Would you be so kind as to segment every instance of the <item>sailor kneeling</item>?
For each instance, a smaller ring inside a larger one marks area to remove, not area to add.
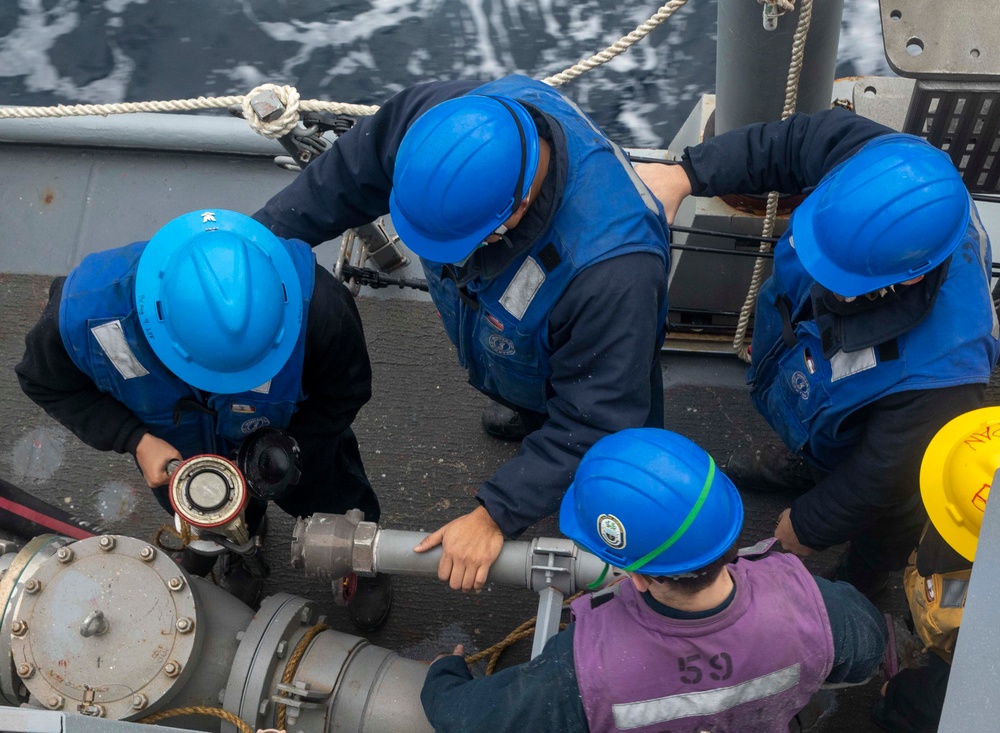
[[[690,731],[783,733],[824,682],[864,682],[883,657],[887,634],[877,609],[852,586],[811,576],[796,556],[770,551],[772,541],[739,553],[734,548],[744,520],[739,492],[703,450],[684,437],[666,430],[628,429],[599,440],[584,457],[560,510],[560,529],[575,542],[630,576],[610,591],[583,597],[571,604],[576,621],[550,640],[541,654],[528,663],[474,680],[461,656],[442,656],[431,665],[422,694],[425,712],[437,731]]]

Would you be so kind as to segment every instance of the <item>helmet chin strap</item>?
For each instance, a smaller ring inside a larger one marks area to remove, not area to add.
[[[849,297],[837,295],[836,297],[846,303],[854,302],[859,297],[864,297],[870,301],[874,301],[885,296],[886,295],[891,292],[895,292],[895,284],[864,294],[861,296],[851,296]]]

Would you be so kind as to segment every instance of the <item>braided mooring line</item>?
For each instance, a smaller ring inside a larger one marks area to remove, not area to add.
[[[512,631],[501,641],[481,651],[465,657],[465,663],[470,664],[489,658],[485,674],[492,675],[504,651],[519,640],[532,636],[535,631],[537,615],[522,623]],[[574,601],[585,593],[581,591],[563,601],[562,608],[567,608]],[[567,626],[564,622],[559,627],[561,631]]]
[[[587,71],[611,60],[645,37],[654,29],[664,22],[678,9],[686,4],[688,0],[671,0],[656,11],[650,18],[641,24],[637,28],[602,51],[588,58],[557,74],[541,79],[545,83],[555,87],[560,86],[578,77]]]
[[[206,715],[219,718],[233,725],[242,733],[253,733],[253,729],[239,717],[223,709],[198,706],[190,706],[164,711],[147,716],[135,722],[138,723],[151,724],[167,718],[192,714]]]
[[[797,95],[805,46],[811,20],[812,0],[802,0],[798,22],[793,38],[791,59],[786,84],[785,100],[781,118],[783,120],[795,112],[797,101]],[[740,359],[750,364],[751,359],[746,339],[750,315],[754,310],[762,280],[765,258],[756,257],[751,281],[745,301],[741,309],[733,342],[733,347]],[[773,190],[768,196],[762,230],[762,236],[770,237],[773,232],[776,216],[779,193]],[[758,252],[767,254],[773,246],[768,242],[761,242]]]
[[[45,106],[41,107],[21,106],[0,107],[0,119],[25,119],[98,115],[102,116],[148,112],[181,112],[225,108],[235,105],[242,107],[244,117],[253,130],[265,137],[278,138],[290,132],[298,122],[299,112],[324,112],[354,116],[372,115],[379,109],[379,105],[364,105],[318,100],[301,100],[298,92],[293,86],[265,83],[254,88],[248,94],[216,97],[199,97],[179,100]],[[670,0],[645,22],[604,50],[542,81],[552,86],[559,86],[616,57],[647,35],[689,0]],[[276,120],[266,121],[260,118],[250,105],[250,100],[261,91],[271,91],[280,99],[286,110]],[[791,0],[777,0],[784,3]]]
[[[794,12],[794,0],[758,0],[758,4],[767,4],[776,5],[783,12]]]
[[[316,624],[305,632],[290,655],[283,672],[281,682],[288,685],[293,680],[299,664],[307,649],[315,637],[320,633],[331,628],[328,624]],[[276,723],[277,729],[285,729],[286,725],[287,705],[279,704],[277,710]],[[282,691],[281,696],[287,696]]]
[[[169,112],[227,108],[233,105],[241,105],[248,122],[255,131],[266,137],[279,137],[290,131],[297,124],[299,111],[315,111],[360,116],[374,114],[379,106],[351,104],[318,100],[301,100],[295,87],[266,83],[254,88],[249,94],[240,96],[204,97],[166,101],[130,102],[125,103],[62,105],[43,107],[30,107],[16,106],[0,108],[0,119],[59,117],[122,114],[145,112]],[[262,91],[273,91],[286,107],[285,113],[275,121],[266,122],[258,117],[249,106],[249,100]]]

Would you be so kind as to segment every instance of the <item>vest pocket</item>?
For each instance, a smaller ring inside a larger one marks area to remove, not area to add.
[[[251,433],[266,426],[282,429],[287,427],[297,407],[297,402],[286,400],[272,402],[261,399],[254,399],[249,392],[240,395],[226,395],[220,400],[217,396],[211,400],[212,407],[217,410],[216,425],[217,433],[232,444],[237,445]]]
[[[517,405],[540,412],[545,412],[547,373],[543,374],[536,335],[520,333],[514,324],[504,322],[481,308],[473,328],[473,341],[482,384],[474,384],[477,388],[496,394]]]
[[[830,396],[825,383],[829,380],[830,365],[822,356],[818,335],[813,322],[802,322],[796,328],[797,342],[789,349],[781,340],[752,373],[754,384],[751,395],[758,409],[791,450],[797,451],[803,448],[809,440],[813,424],[820,412],[830,406]]]

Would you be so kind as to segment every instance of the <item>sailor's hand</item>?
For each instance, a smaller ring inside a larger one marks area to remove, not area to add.
[[[166,471],[167,465],[171,460],[183,460],[180,452],[169,443],[146,432],[140,440],[136,448],[135,454],[136,460],[148,485],[153,488],[165,485],[169,482],[169,477]]]
[[[640,178],[663,205],[668,223],[672,225],[682,200],[691,194],[691,186],[685,170],[681,165],[656,163],[636,163],[632,165]]]
[[[804,557],[812,554],[816,551],[800,543],[794,530],[790,518],[790,513],[791,509],[787,508],[780,514],[774,534],[781,544],[783,549],[799,556]]]
[[[414,548],[414,552],[424,552],[440,544],[443,550],[438,570],[439,579],[448,583],[452,589],[465,591],[480,590],[485,584],[490,567],[499,555],[504,541],[503,535],[484,507],[480,506],[473,511],[448,523],[427,537]]]
[[[458,656],[464,658],[465,654],[464,646],[461,644],[457,644],[452,653],[443,652],[437,655],[431,662],[431,664],[439,660],[453,655]]]

